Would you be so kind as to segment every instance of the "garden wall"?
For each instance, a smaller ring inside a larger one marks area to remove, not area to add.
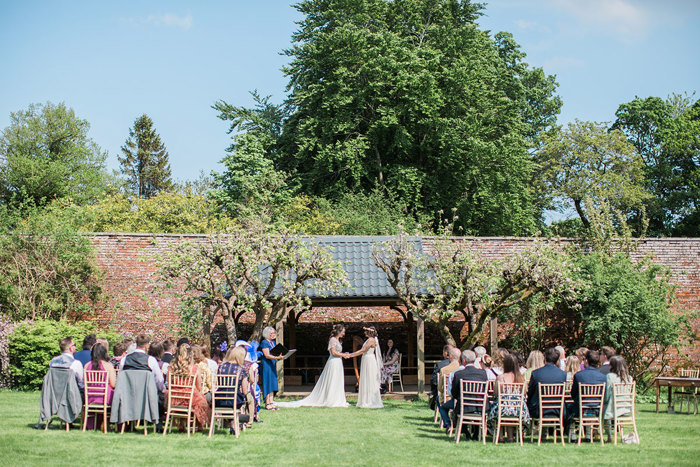
[[[173,292],[158,282],[155,258],[158,253],[163,253],[181,240],[204,241],[205,235],[130,234],[103,233],[89,235],[96,250],[98,263],[104,273],[104,289],[106,298],[97,310],[97,318],[102,326],[114,328],[119,331],[136,333],[147,332],[160,338],[177,335],[178,311],[178,301]],[[677,285],[678,309],[700,313],[700,238],[676,238],[672,239],[642,239],[632,257],[640,258],[649,255],[653,261],[666,266],[672,271],[673,281]],[[350,323],[370,322],[381,323],[396,323],[391,328],[397,336],[403,334],[402,319],[398,312],[385,308],[348,307],[313,311],[301,317],[300,327],[307,323],[306,329],[300,328],[301,336],[325,343],[328,322],[344,321]],[[466,243],[490,257],[500,258],[523,249],[533,240],[520,238],[494,237],[459,237],[454,240]],[[426,337],[426,353],[431,354],[443,344],[433,341],[429,333]],[[700,360],[700,349],[694,344],[682,351],[696,361]],[[424,249],[430,252],[434,237],[425,237],[423,241]],[[696,335],[700,330],[700,319],[693,322]],[[242,325],[253,317],[244,315],[241,319]]]

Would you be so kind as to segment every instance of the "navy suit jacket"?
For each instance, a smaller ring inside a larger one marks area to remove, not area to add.
[[[488,381],[487,375],[485,370],[479,369],[472,365],[468,365],[463,369],[455,372],[451,389],[452,398],[456,401],[457,412],[461,413],[461,405],[459,404],[461,393],[461,380],[472,381]]]
[[[602,365],[596,370],[598,371],[604,375],[606,375],[610,373],[610,365],[608,364],[604,364],[606,365]]]
[[[566,383],[566,372],[560,369],[554,364],[548,363],[543,367],[532,372],[528,389],[528,406],[531,416],[535,417],[539,417],[539,384],[541,383],[545,384]]]
[[[606,376],[595,368],[589,366],[578,372],[574,375],[571,393],[572,398],[574,401],[574,406],[575,414],[578,414],[579,400],[579,384],[597,384],[606,383]]]

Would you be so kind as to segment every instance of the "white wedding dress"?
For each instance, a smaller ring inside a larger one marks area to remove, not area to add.
[[[374,336],[375,344],[376,345],[363,354],[361,361],[360,381],[357,407],[362,408],[383,408],[380,390],[382,362],[378,339]]]
[[[305,398],[300,400],[288,402],[276,402],[277,407],[289,408],[293,408],[305,406],[320,407],[349,407],[345,395],[345,383],[343,361],[342,357],[336,357],[331,353],[327,362],[318,380],[311,393]],[[329,341],[328,348],[329,352],[334,347],[338,353],[342,352],[342,345],[337,338],[333,337]]]

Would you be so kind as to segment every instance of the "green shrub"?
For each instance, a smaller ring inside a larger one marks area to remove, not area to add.
[[[47,320],[37,320],[18,323],[9,338],[10,377],[12,387],[16,389],[38,389],[41,385],[51,359],[60,354],[59,341],[65,337],[72,337],[80,350],[83,338],[88,334],[95,333],[100,337],[104,337],[109,340],[111,349],[112,344],[122,339],[121,335],[111,332],[97,332],[95,323],[89,322],[80,322],[72,324],[64,320],[57,321]]]

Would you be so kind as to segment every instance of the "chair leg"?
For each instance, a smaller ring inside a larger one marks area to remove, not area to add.
[[[560,422],[559,430],[560,429],[561,436],[561,440],[562,446],[565,446],[565,441],[564,424],[562,419]],[[555,432],[556,434],[556,429]]]
[[[459,426],[457,427],[456,440],[456,444],[458,444],[460,442],[462,426],[462,420],[459,420]]]
[[[486,444],[486,437],[487,433],[486,424],[486,418],[483,418],[482,420],[481,431],[482,441],[485,446]]]
[[[89,415],[89,411],[86,405],[84,408],[83,424],[82,429],[83,432],[87,431],[86,430],[87,420]]]
[[[541,440],[543,428],[542,429],[541,421],[540,421],[538,433],[538,446],[542,445],[541,444]]]
[[[499,413],[496,431],[494,438],[494,441],[496,445],[498,444],[500,435],[501,423],[501,418]]]

